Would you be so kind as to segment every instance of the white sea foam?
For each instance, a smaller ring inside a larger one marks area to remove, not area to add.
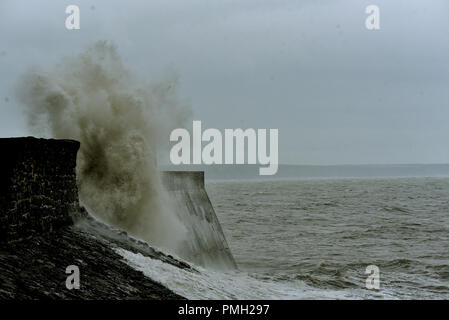
[[[167,263],[125,250],[120,247],[114,250],[124,258],[124,262],[133,268],[144,273],[144,275],[158,282],[167,287],[176,293],[189,299],[280,299],[356,299],[361,297],[360,293],[344,290],[325,290],[313,288],[300,281],[276,281],[260,279],[241,271],[222,272],[210,270],[195,266],[195,268],[198,272],[186,269],[182,269]]]

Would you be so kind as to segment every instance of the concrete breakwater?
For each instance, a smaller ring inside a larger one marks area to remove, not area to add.
[[[204,186],[204,172],[200,171],[165,171],[161,173],[162,180],[171,198],[175,203],[176,214],[186,227],[189,234],[189,241],[186,243],[185,248],[191,261],[202,266],[218,269],[230,269],[237,267],[216,214]]]

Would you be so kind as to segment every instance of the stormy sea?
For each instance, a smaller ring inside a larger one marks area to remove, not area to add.
[[[423,177],[389,178],[332,178],[261,181],[220,180],[207,182],[206,187],[238,266],[238,270],[218,271],[196,267],[197,272],[177,268],[169,264],[120,249],[116,249],[129,265],[181,295],[193,299],[449,299],[449,178]],[[366,289],[366,267],[373,264],[379,268],[379,289]]]
[[[42,251],[59,266],[68,263],[52,253],[56,242],[73,237],[79,238],[74,247],[84,262],[87,229],[98,245],[107,246],[110,265],[120,258],[127,264],[115,268],[120,271],[107,278],[110,284],[121,274],[126,289],[125,277],[131,267],[183,297],[191,299],[400,299],[418,298],[427,299],[449,298],[449,179],[437,175],[449,176],[449,165],[280,166],[274,180],[250,179],[259,169],[257,165],[208,168],[176,167],[176,171],[196,171],[196,174],[174,172],[164,184],[158,159],[163,158],[171,128],[184,127],[190,113],[178,97],[176,75],[148,83],[133,75],[123,63],[115,45],[100,40],[81,53],[67,58],[49,69],[31,69],[24,74],[17,86],[17,95],[31,131],[37,136],[79,141],[79,149],[71,179],[72,198],[77,199],[92,219],[80,223],[45,242],[42,237],[23,244],[20,252],[32,253],[36,243],[48,243]],[[48,175],[54,165],[41,157],[39,150],[21,162],[31,164],[28,169],[19,162],[19,170],[10,165],[9,171],[19,173],[17,180],[3,179],[10,198],[2,202],[10,204],[17,200],[16,184],[32,174],[37,157],[42,164],[41,185],[44,200],[61,188],[47,184],[48,179],[58,181],[58,176]],[[17,270],[21,265],[15,254],[16,249],[8,245],[5,261],[9,274],[7,296],[32,297],[26,286],[23,295],[17,295]],[[378,268],[379,288],[367,288],[368,266]],[[34,218],[29,222],[26,207],[20,209],[22,224],[41,225]],[[9,210],[14,218],[7,231],[17,226],[15,203]],[[130,237],[141,240],[152,248],[136,248]],[[86,298],[92,297],[105,286],[94,286],[95,291],[86,291]],[[31,188],[24,188],[24,199],[36,196]],[[102,261],[104,257],[94,258],[101,250],[94,249],[90,261]],[[112,227],[126,234],[122,240]],[[143,297],[129,288],[123,292]],[[92,274],[97,274],[94,263],[90,263]],[[158,297],[174,297],[165,292]],[[100,228],[93,217],[103,224]],[[64,200],[55,199],[57,205]],[[39,202],[38,207],[47,208]]]

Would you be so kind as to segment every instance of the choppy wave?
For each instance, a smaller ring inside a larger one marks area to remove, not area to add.
[[[79,140],[81,144],[77,160],[77,176],[80,198],[85,205],[89,207],[91,212],[103,220],[155,245],[178,253],[187,240],[187,229],[175,214],[175,207],[162,186],[156,166],[156,150],[166,145],[166,139],[171,129],[182,124],[188,113],[178,99],[176,93],[177,78],[173,77],[151,80],[151,84],[134,76],[123,63],[118,51],[114,45],[100,40],[78,54],[64,58],[61,63],[47,69],[33,69],[26,72],[18,85],[17,92],[19,100],[23,103],[24,111],[31,129],[36,135],[57,138]]]
[[[303,290],[315,289],[332,292],[340,292],[334,297],[349,296],[358,298],[449,299],[449,213],[448,209],[449,178],[396,178],[392,179],[336,179],[271,181],[211,182],[207,184],[208,191],[229,242],[232,251],[241,269],[251,274],[264,275],[268,280],[292,283],[299,280],[303,283]],[[366,267],[373,264],[379,266],[381,289],[377,292],[365,290]],[[234,205],[245,202],[245,207]]]
[[[137,270],[141,271],[150,278],[162,284],[178,294],[190,299],[266,299],[270,300],[275,299],[360,299],[366,296],[377,297],[364,290],[326,290],[320,289],[310,286],[299,280],[291,281],[281,281],[274,279],[259,277],[241,271],[223,272],[209,270],[199,267],[195,267],[196,271],[194,270],[182,269],[167,263],[125,250],[117,247],[115,251],[122,256],[127,264]],[[394,297],[386,295],[377,295],[378,298],[394,298]]]

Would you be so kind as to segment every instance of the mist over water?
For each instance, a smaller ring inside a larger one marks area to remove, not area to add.
[[[97,42],[80,54],[65,58],[57,65],[49,70],[34,69],[24,74],[17,89],[18,97],[23,104],[30,128],[38,136],[77,140],[82,142],[77,161],[77,172],[80,200],[99,218],[132,234],[154,245],[178,252],[186,236],[186,229],[176,216],[172,205],[161,184],[156,167],[156,150],[164,145],[171,129],[182,124],[189,114],[181,107],[176,97],[177,77],[169,77],[148,85],[133,77],[123,64],[114,46],[105,42]]]

